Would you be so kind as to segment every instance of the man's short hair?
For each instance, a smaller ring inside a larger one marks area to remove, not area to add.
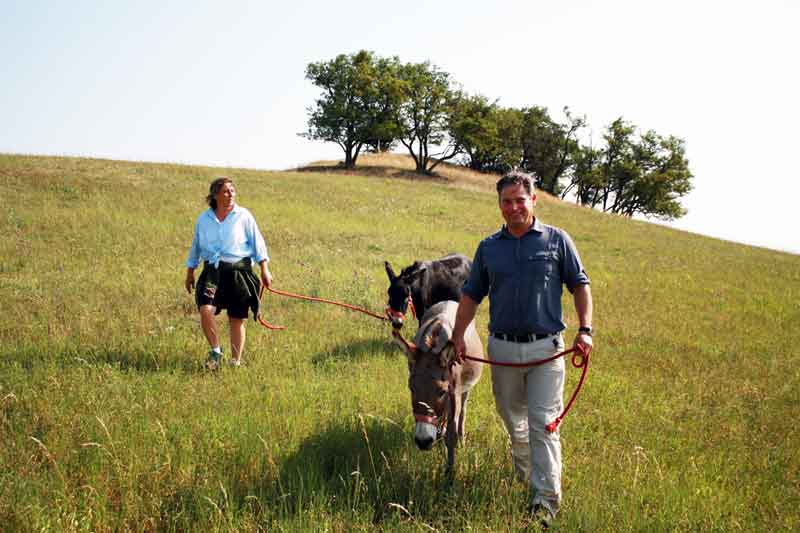
[[[496,183],[496,189],[499,196],[501,192],[505,187],[512,186],[522,185],[530,196],[535,193],[535,180],[533,175],[519,170],[511,170],[502,176]]]

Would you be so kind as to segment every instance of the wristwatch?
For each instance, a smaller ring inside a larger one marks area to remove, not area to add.
[[[578,330],[579,333],[583,333],[588,335],[591,337],[593,333],[593,328],[590,326],[580,326]]]

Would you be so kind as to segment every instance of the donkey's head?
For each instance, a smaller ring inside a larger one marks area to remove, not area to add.
[[[392,322],[392,326],[397,330],[401,329],[405,322],[405,316],[411,304],[413,313],[412,291],[414,287],[419,281],[426,268],[422,263],[415,261],[412,265],[403,269],[399,276],[395,274],[389,262],[385,262],[385,269],[390,282],[390,285],[387,291],[388,295],[387,314]]]
[[[431,325],[419,344],[407,343],[398,332],[394,332],[395,339],[407,355],[409,370],[409,387],[411,394],[411,403],[416,422],[415,427],[415,442],[422,451],[431,449],[436,440],[444,435],[453,402],[454,386],[451,369],[454,353],[453,346],[450,340],[451,331],[449,326],[437,321]]]

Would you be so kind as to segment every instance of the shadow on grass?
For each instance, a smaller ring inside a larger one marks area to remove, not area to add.
[[[254,494],[263,509],[268,509],[272,519],[291,520],[312,508],[323,515],[348,517],[353,514],[370,517],[373,524],[378,525],[393,518],[405,520],[409,518],[400,508],[413,510],[414,520],[439,521],[442,507],[455,495],[445,470],[446,456],[443,442],[436,445],[431,453],[417,450],[412,438],[413,424],[404,427],[394,420],[408,420],[409,413],[396,413],[392,419],[367,415],[355,415],[332,423],[322,431],[305,439],[294,452],[280,462],[271,475],[264,476],[255,483],[235,484],[229,495],[235,505],[252,509]],[[262,515],[259,520],[268,519]]]
[[[18,366],[28,372],[37,366],[55,366],[61,368],[67,368],[87,366],[92,367],[110,367],[125,372],[131,371],[138,372],[152,372],[177,371],[187,373],[202,373],[207,371],[202,367],[203,360],[202,355],[193,358],[189,356],[181,357],[169,357],[165,358],[156,353],[138,348],[125,349],[117,347],[68,348],[59,347],[55,348],[20,349],[10,353],[0,360],[0,364]]]
[[[157,529],[178,530],[198,524],[212,525],[225,518],[270,530],[283,528],[317,530],[315,526],[323,523],[354,524],[353,529],[364,529],[364,525],[390,530],[400,526],[449,530],[464,530],[475,513],[476,504],[487,511],[492,508],[491,498],[482,497],[475,501],[476,488],[487,487],[503,491],[493,472],[486,475],[457,475],[454,480],[446,472],[446,448],[440,440],[429,453],[418,450],[413,442],[413,419],[410,412],[399,410],[388,417],[356,414],[333,420],[284,453],[280,452],[282,444],[271,441],[268,436],[255,446],[230,447],[195,467],[190,478],[161,499]]]
[[[338,345],[329,350],[315,354],[312,358],[313,365],[322,365],[333,362],[350,361],[355,361],[378,357],[393,358],[402,356],[401,352],[388,340],[384,338],[377,339],[366,339],[346,344]]]
[[[206,371],[202,368],[203,354],[192,357],[188,356],[180,357],[160,357],[156,354],[138,349],[127,350],[116,348],[103,348],[92,351],[91,360],[100,365],[108,365],[123,371],[151,372],[178,371],[189,373],[201,373]]]
[[[393,420],[403,420],[408,413],[398,413],[392,419],[359,415],[328,428],[325,432],[310,438],[303,442],[296,453],[286,460],[281,471],[281,485],[294,490],[294,494],[301,495],[304,487],[316,487],[318,495],[334,514],[347,513],[352,509],[365,508],[371,511],[373,524],[380,524],[388,513],[395,512],[391,504],[409,508],[411,500],[416,503],[415,513],[424,520],[435,518],[440,497],[448,495],[450,486],[444,468],[443,442],[430,453],[418,451],[412,440],[412,426],[403,427]],[[297,504],[309,495],[302,498],[289,498],[289,511],[298,512],[302,510]]]

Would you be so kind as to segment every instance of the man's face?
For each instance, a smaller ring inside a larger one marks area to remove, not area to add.
[[[533,222],[533,210],[536,198],[535,194],[531,194],[527,193],[523,185],[509,185],[502,189],[499,196],[499,206],[507,225],[510,230],[523,230],[528,228]]]

